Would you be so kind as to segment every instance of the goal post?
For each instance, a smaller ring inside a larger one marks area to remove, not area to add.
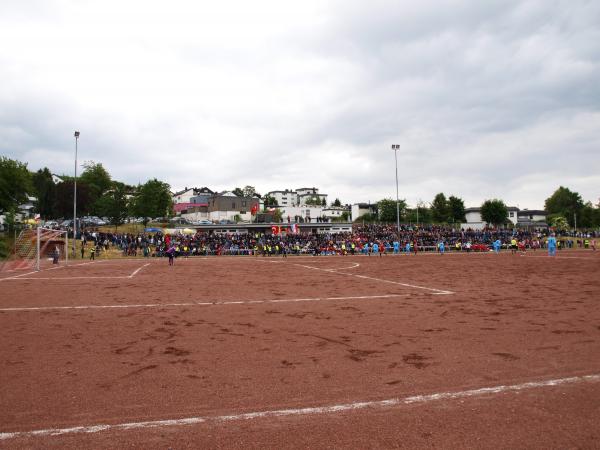
[[[13,249],[6,262],[1,266],[0,270],[5,271],[36,270],[55,264],[68,264],[68,236],[66,231],[38,227],[38,228],[22,230],[16,239]]]

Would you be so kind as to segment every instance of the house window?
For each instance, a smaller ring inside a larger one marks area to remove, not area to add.
[[[514,217],[514,212],[510,212],[510,217]]]
[[[242,207],[245,207],[246,205],[246,201],[242,201]]]
[[[236,209],[235,202],[232,202],[232,210],[235,210]]]

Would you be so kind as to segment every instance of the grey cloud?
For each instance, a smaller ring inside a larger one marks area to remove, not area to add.
[[[597,129],[600,125],[600,3],[581,1],[428,1],[322,2],[310,21],[275,27],[272,35],[251,36],[252,27],[225,45],[196,33],[192,22],[152,34],[151,28],[127,41],[127,48],[141,52],[124,68],[110,52],[98,56],[107,67],[106,78],[91,78],[77,90],[65,85],[45,86],[34,78],[15,78],[14,73],[27,73],[28,63],[9,53],[0,53],[0,66],[18,68],[0,75],[0,152],[29,162],[32,168],[48,165],[56,172],[72,170],[72,130],[81,128],[81,157],[102,162],[114,177],[134,184],[156,176],[175,186],[206,185],[219,189],[252,184],[260,191],[312,184],[347,203],[395,196],[394,161],[391,143],[400,143],[401,196],[413,203],[420,198],[429,202],[437,192],[449,190],[474,205],[489,197],[499,197],[531,207],[542,207],[544,198],[560,184],[568,184],[589,200],[598,197]],[[50,12],[40,8],[34,20],[51,23],[66,14],[59,6]],[[24,20],[18,8],[11,8],[11,20]],[[111,101],[92,95],[101,87]],[[177,39],[165,41],[169,29]],[[145,69],[147,80],[134,76]]]

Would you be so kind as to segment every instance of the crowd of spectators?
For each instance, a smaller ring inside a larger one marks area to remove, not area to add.
[[[499,239],[507,249],[512,241],[518,241],[520,249],[533,249],[544,248],[549,230],[492,229],[474,230],[455,229],[447,226],[428,225],[417,227],[403,225],[398,232],[396,225],[356,225],[351,232],[323,234],[295,233],[286,233],[277,235],[253,232],[218,234],[198,231],[194,234],[170,234],[164,235],[160,232],[152,233],[127,234],[95,232],[85,231],[80,238],[87,244],[92,243],[97,252],[107,251],[111,248],[117,248],[126,256],[135,256],[158,257],[165,256],[168,249],[173,246],[177,256],[214,255],[267,255],[309,254],[316,255],[372,253],[374,248],[382,252],[415,251],[438,251],[441,242],[447,250],[458,251],[488,251],[494,241]],[[558,234],[558,241],[563,248],[586,247],[595,246],[595,239],[599,233],[566,233]]]

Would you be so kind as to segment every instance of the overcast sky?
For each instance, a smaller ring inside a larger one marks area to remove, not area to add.
[[[412,206],[418,201],[430,202],[438,191],[461,196],[467,206],[479,206],[484,199],[501,197],[508,205],[536,210],[559,185],[567,186],[597,204],[600,193],[600,0],[481,1],[439,0],[399,1],[154,1],[84,1],[21,0],[0,2],[0,154],[28,163],[31,171],[47,166],[55,173],[73,174],[74,130],[80,130],[79,161],[101,162],[114,179],[134,184],[155,177],[169,183],[173,190],[194,186],[221,190],[253,184],[259,192],[313,186],[347,204],[396,197],[394,153],[390,145],[398,143],[399,193]]]

